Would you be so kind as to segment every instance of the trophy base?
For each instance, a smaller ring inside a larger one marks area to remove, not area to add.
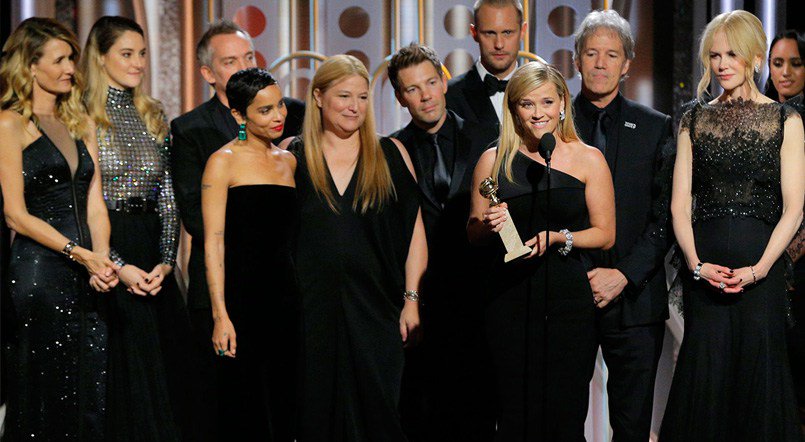
[[[504,257],[504,262],[507,263],[511,261],[531,253],[532,249],[527,246],[523,245],[516,249],[508,252]]]

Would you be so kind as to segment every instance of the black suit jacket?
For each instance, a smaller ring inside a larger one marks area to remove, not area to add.
[[[488,94],[485,86],[477,71],[477,67],[474,65],[469,71],[453,79],[449,82],[446,96],[447,108],[454,112],[468,123],[477,127],[478,142],[483,145],[491,147],[495,145],[499,137],[500,125],[497,115]]]
[[[629,284],[622,294],[622,326],[630,326],[654,323],[668,318],[666,275],[664,268],[664,258],[670,247],[673,236],[670,213],[670,192],[675,148],[671,117],[622,97],[620,114],[607,138],[606,160],[612,173],[615,193],[616,213],[616,244],[611,250],[586,253],[593,267],[617,268],[628,278]],[[594,122],[582,116],[577,96],[573,101],[576,126],[582,139],[588,138],[592,131]]]
[[[477,290],[477,285],[473,283],[473,268],[479,265],[482,252],[470,246],[466,232],[466,226],[469,215],[472,186],[472,178],[475,166],[487,145],[480,140],[479,132],[475,126],[466,122],[450,110],[455,126],[453,144],[455,151],[455,161],[451,178],[450,190],[444,208],[438,203],[431,189],[423,184],[423,179],[419,179],[420,187],[423,197],[421,206],[429,249],[428,266],[423,285],[423,296],[432,295],[425,300],[432,307],[442,306],[453,309],[467,303],[477,303],[465,299],[471,290]],[[422,149],[432,147],[419,146],[416,142],[416,127],[412,121],[408,126],[391,135],[402,143],[410,155],[417,177],[433,174],[433,165],[423,161]]]
[[[204,268],[204,241],[201,202],[201,180],[207,160],[211,154],[227,143],[234,139],[237,133],[231,129],[232,124],[224,118],[234,118],[221,113],[218,108],[223,105],[214,95],[211,99],[189,112],[171,121],[171,132],[173,141],[171,162],[176,199],[185,228],[192,237],[191,253],[189,263],[188,308],[209,308],[210,304]],[[299,100],[284,98],[288,112],[282,138],[298,135],[301,130],[305,104]]]

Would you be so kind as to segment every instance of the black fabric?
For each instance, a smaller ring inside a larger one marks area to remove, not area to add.
[[[543,257],[503,262],[503,243],[499,244],[490,270],[485,299],[485,328],[494,366],[497,397],[497,441],[549,440],[583,441],[590,382],[594,369],[596,348],[593,295],[588,282],[585,267],[576,248],[567,256],[561,256],[553,246]],[[589,227],[585,196],[585,184],[574,177],[555,169],[551,171],[551,207],[547,206],[547,177],[545,166],[518,152],[512,164],[513,182],[500,175],[498,196],[508,204],[508,210],[521,238],[528,239],[545,230],[548,213],[552,225],[561,225],[574,232]]]
[[[225,253],[225,304],[237,337],[237,358],[219,357],[219,440],[254,440],[290,442],[295,441],[297,365],[299,343],[300,315],[292,257],[292,242],[298,226],[295,188],[273,185],[246,185],[229,188],[226,206]],[[275,216],[279,208],[286,214],[281,217]]]
[[[591,139],[592,145],[598,148],[602,153],[606,154],[607,141],[606,136],[606,131],[605,127],[606,125],[607,113],[603,110],[598,110],[597,113],[592,135]]]
[[[488,95],[491,96],[497,93],[501,92],[505,92],[506,87],[508,83],[508,80],[501,80],[494,76],[490,74],[486,74],[483,80]]]
[[[357,168],[344,194],[340,196],[331,178],[330,184],[339,212],[334,212],[315,190],[309,177],[302,142],[297,139],[290,149],[297,154],[296,180],[300,210],[300,227],[295,256],[304,319],[301,397],[300,442],[335,441],[363,442],[373,441],[405,441],[398,410],[404,358],[399,323],[405,285],[405,264],[419,206],[418,189],[396,146],[388,138],[380,141],[395,188],[396,198],[364,214],[352,209],[357,182]]]
[[[7,406],[4,440],[43,440],[104,441],[107,355],[107,330],[103,296],[90,289],[87,271],[78,264],[23,235],[17,234],[11,246],[9,262],[4,276],[7,287],[3,306],[5,359],[8,365],[6,383]],[[87,192],[95,170],[89,152],[80,140],[75,141],[78,162],[75,175],[71,174],[67,161],[50,139],[43,135],[21,151],[25,201],[29,214],[41,219],[71,240],[88,249],[92,246],[87,220]]]
[[[774,264],[764,279],[748,286],[739,294],[726,294],[714,289],[703,279],[695,282],[689,272],[683,272],[685,329],[661,431],[662,441],[757,440],[802,441],[786,347],[787,293],[783,257]],[[792,110],[775,103],[738,102],[697,106],[683,116],[682,127],[688,130],[692,144],[692,195],[697,208],[704,207],[692,227],[697,256],[703,262],[738,268],[756,264],[765,251],[781,213],[770,209],[781,205],[779,155],[783,139],[784,118],[797,118]],[[755,171],[745,176],[741,171]]]
[[[448,171],[445,156],[438,142],[438,134],[433,134],[430,139],[435,157],[433,167],[433,179],[435,196],[438,202],[443,205],[449,193],[450,187],[450,182],[451,178]]]
[[[401,409],[406,433],[411,441],[442,441],[453,440],[485,442],[492,438],[495,422],[491,411],[492,399],[488,356],[485,350],[482,327],[466,326],[482,322],[481,279],[488,274],[488,256],[481,249],[470,246],[466,233],[472,191],[472,177],[475,165],[486,147],[479,139],[477,126],[467,123],[449,109],[447,118],[438,132],[440,147],[453,146],[453,155],[446,153],[451,174],[451,189],[443,206],[436,199],[430,180],[433,174],[431,155],[433,150],[428,141],[426,132],[412,123],[392,135],[403,143],[411,158],[422,195],[422,215],[428,241],[428,267],[422,283],[422,299],[421,314],[424,336],[421,346],[406,350],[406,365],[403,379]]]
[[[498,142],[500,123],[497,114],[488,94],[484,83],[478,74],[477,67],[473,66],[468,72],[454,78],[449,82],[447,92],[445,96],[447,107],[469,124],[474,125],[478,138],[477,142],[485,146],[491,147]]]
[[[606,386],[609,407],[610,413],[609,421],[613,431],[613,440],[617,442],[645,442],[651,430],[653,407],[653,394],[659,359],[662,353],[665,326],[663,322],[639,326],[623,327],[621,322],[623,302],[616,302],[596,311],[596,333],[608,374]]]

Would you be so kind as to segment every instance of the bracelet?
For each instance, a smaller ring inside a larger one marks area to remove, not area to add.
[[[63,254],[68,257],[72,260],[76,260],[72,254],[73,249],[79,246],[78,245],[75,241],[70,240],[63,248],[61,252]]]
[[[757,283],[756,274],[754,270],[753,266],[750,266],[750,268],[753,278],[753,284],[755,284]]]
[[[413,302],[418,302],[419,300],[419,296],[418,291],[414,290],[405,290],[403,295],[404,299],[405,300]]]
[[[558,232],[565,235],[566,241],[564,247],[558,249],[558,253],[563,256],[567,256],[570,252],[573,246],[573,236],[571,232],[567,229],[563,229]]]
[[[693,271],[693,280],[698,281],[701,279],[701,270],[703,266],[703,262],[699,262]]]

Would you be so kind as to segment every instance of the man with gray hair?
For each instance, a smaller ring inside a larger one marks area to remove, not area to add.
[[[199,41],[196,53],[202,77],[214,88],[215,94],[211,99],[171,122],[172,145],[171,162],[176,198],[183,224],[192,238],[191,251],[188,267],[189,273],[187,304],[198,352],[198,381],[204,390],[198,404],[198,434],[187,440],[223,440],[228,436],[225,404],[218,405],[215,389],[215,355],[211,342],[213,322],[204,266],[204,245],[201,203],[201,179],[207,160],[212,153],[235,138],[239,127],[229,109],[226,94],[226,85],[230,77],[239,70],[257,66],[252,38],[234,22],[224,20],[212,24]],[[285,98],[287,113],[285,128],[281,139],[300,133],[304,107],[302,101]]]
[[[585,252],[584,259],[589,269],[588,276],[597,308],[596,324],[598,339],[608,370],[607,390],[609,399],[610,421],[615,441],[647,441],[650,435],[655,377],[664,335],[664,320],[668,318],[668,309],[664,259],[670,247],[672,230],[669,215],[671,175],[675,147],[670,117],[625,98],[620,92],[620,86],[626,77],[634,54],[634,42],[628,22],[612,9],[589,13],[575,33],[575,62],[582,79],[581,93],[574,99],[574,119],[580,138],[603,152],[611,171],[615,189],[616,211],[616,244],[611,250]]]

